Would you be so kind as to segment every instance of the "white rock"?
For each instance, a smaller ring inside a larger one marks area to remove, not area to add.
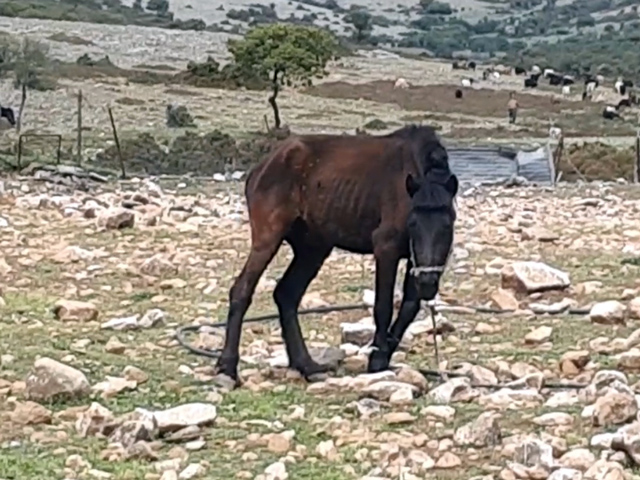
[[[589,315],[591,322],[608,325],[619,324],[624,324],[626,316],[626,306],[620,302],[615,300],[596,303],[591,309]]]

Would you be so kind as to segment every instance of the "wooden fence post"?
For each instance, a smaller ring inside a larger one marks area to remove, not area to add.
[[[126,179],[126,173],[125,166],[122,154],[118,135],[111,107],[108,107],[108,111],[113,133],[117,151],[118,153],[121,170],[121,179]]]
[[[77,165],[80,166],[82,162],[82,105],[83,97],[82,90],[79,90],[77,100]]]
[[[635,150],[635,154],[634,177],[634,183],[636,184],[640,183],[640,130],[639,128],[636,135]]]

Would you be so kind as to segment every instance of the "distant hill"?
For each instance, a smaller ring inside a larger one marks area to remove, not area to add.
[[[346,0],[278,0],[262,3],[257,0],[0,0],[0,16],[27,17],[152,26],[175,29],[223,31],[240,34],[253,25],[280,21],[301,23],[326,27],[358,44],[416,49],[428,55],[447,58],[463,57],[494,58],[528,67],[534,62],[570,73],[579,74],[586,71],[625,76],[635,78],[640,72],[640,57],[635,53],[640,35],[640,20],[637,0]]]

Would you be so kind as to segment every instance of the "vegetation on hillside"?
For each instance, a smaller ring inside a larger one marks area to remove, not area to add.
[[[102,24],[150,26],[173,29],[192,30],[203,30],[207,25],[201,20],[189,20],[185,21],[174,19],[173,13],[169,11],[169,0],[149,0],[146,11],[142,6],[142,1],[135,1],[131,7],[122,4],[120,0],[0,0],[0,16],[11,17],[48,19],[52,20],[79,21]]]
[[[341,5],[335,0],[296,0],[296,10],[305,14],[280,18],[273,4],[253,4],[247,9],[231,8],[225,14],[227,18],[218,25],[206,25],[204,21],[196,19],[186,21],[176,20],[171,10],[171,0],[136,0],[130,8],[118,0],[0,0],[0,16],[45,18],[63,20],[79,20],[97,23],[127,24],[197,30],[206,29],[245,33],[247,28],[280,23],[309,26],[322,24],[336,25],[339,19],[350,27],[345,39],[359,45],[383,45],[424,49],[429,55],[444,58],[477,56],[483,58],[504,58],[509,63],[529,66],[534,63],[553,67],[569,73],[597,72],[635,77],[640,71],[640,56],[634,54],[640,39],[640,19],[636,0],[595,0],[558,4],[557,0],[484,0],[492,13],[476,22],[463,21],[461,13],[444,0],[416,0],[415,6],[400,8],[390,6],[385,11],[395,13],[394,17],[372,12],[363,7]],[[378,27],[403,26],[405,31],[393,37],[380,33]],[[325,9],[326,13],[318,12],[317,8]]]

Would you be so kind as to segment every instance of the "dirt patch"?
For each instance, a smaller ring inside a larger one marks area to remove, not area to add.
[[[49,36],[47,39],[53,41],[67,43],[72,45],[87,46],[95,46],[94,42],[75,35],[68,35],[62,32],[60,32]]]
[[[330,98],[361,99],[383,103],[393,103],[406,110],[421,110],[448,114],[469,115],[481,117],[505,117],[510,90],[474,89],[465,89],[463,99],[455,99],[455,92],[459,87],[455,85],[439,85],[413,86],[408,89],[394,89],[394,83],[387,81],[376,81],[357,85],[344,82],[330,82],[311,87],[305,90],[307,94]],[[567,112],[590,111],[599,112],[600,104],[586,104],[568,101],[549,96],[518,93],[517,97],[520,107],[522,116],[530,116],[532,112],[536,115],[545,116]]]

